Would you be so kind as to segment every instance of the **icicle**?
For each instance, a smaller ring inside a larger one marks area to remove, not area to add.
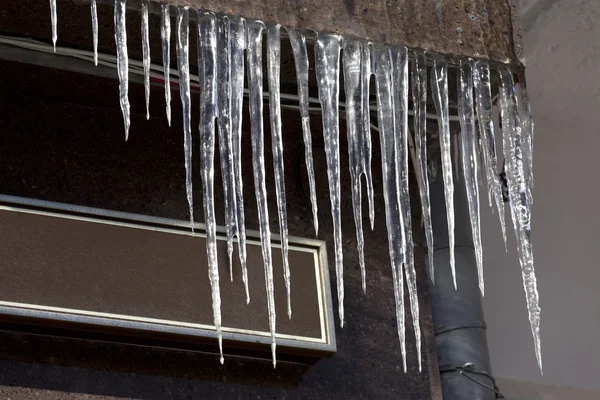
[[[250,110],[252,145],[252,160],[257,203],[258,207],[260,232],[265,273],[265,279],[268,302],[269,324],[272,340],[272,352],[273,366],[276,366],[276,352],[275,332],[276,318],[274,298],[273,275],[269,220],[265,179],[264,150],[263,108],[262,51],[262,32],[266,26],[260,21],[247,21],[247,52],[248,76],[250,95]]]
[[[423,220],[427,245],[428,261],[430,274],[430,279],[435,283],[433,236],[430,204],[429,183],[427,163],[428,162],[427,151],[426,113],[427,101],[427,72],[425,60],[425,54],[422,52],[415,52],[411,78],[412,86],[412,92],[414,112],[414,133],[418,168],[420,196]]]
[[[507,68],[501,68],[499,72],[501,83],[500,99],[503,134],[504,153],[506,165],[506,174],[508,183],[511,213],[516,234],[519,257],[521,266],[530,324],[534,341],[535,352],[540,371],[542,371],[542,365],[540,331],[540,316],[539,295],[537,289],[531,239],[530,206],[525,172],[526,168],[523,156],[523,145],[529,145],[523,141],[523,135],[519,112],[519,108],[512,73]]]
[[[91,15],[93,35],[94,62],[96,67],[98,64],[98,26],[97,9],[97,5],[96,0],[92,0],[91,5]]]
[[[367,195],[369,206],[369,217],[371,229],[374,230],[374,192],[371,168],[372,151],[370,112],[370,91],[371,65],[371,51],[372,43],[362,45],[361,72],[361,94],[362,110],[363,126],[359,133],[359,137],[361,152],[361,157],[363,164],[362,169],[365,177],[367,188]]]
[[[359,257],[359,263],[361,271],[362,285],[363,290],[366,294],[366,273],[364,253],[364,246],[361,203],[361,183],[360,178],[363,167],[363,161],[361,157],[362,152],[360,138],[363,126],[363,117],[362,113],[363,109],[361,83],[361,72],[362,46],[361,42],[354,40],[345,40],[344,45],[343,57],[346,109],[347,139],[348,141],[349,165],[351,180],[351,188],[354,220],[356,228],[357,246]]]
[[[305,160],[309,182],[310,195],[315,231],[315,235],[318,235],[318,213],[316,191],[315,177],[313,165],[312,142],[312,138],[310,130],[310,119],[308,109],[309,105],[308,92],[308,74],[309,64],[306,45],[305,35],[298,30],[294,29],[287,29],[287,30],[294,56],[297,80],[297,88],[299,100],[299,104],[305,149]]]
[[[281,26],[276,24],[267,28],[267,51],[269,98],[269,105],[271,128],[273,161],[275,177],[278,215],[280,232],[282,247],[283,271],[285,282],[287,298],[287,310],[288,316],[291,320],[290,281],[290,271],[288,257],[288,228],[286,204],[283,152],[280,95],[280,30]]]
[[[179,82],[180,94],[182,105],[184,140],[184,159],[186,175],[186,195],[188,203],[190,216],[190,225],[193,233],[194,229],[193,200],[192,177],[192,145],[191,122],[191,100],[190,87],[189,64],[189,8],[178,8],[177,17],[177,61],[179,73]]]
[[[57,13],[56,0],[50,0],[51,21],[52,33],[52,40],[54,48],[54,52],[56,52],[57,32]]]
[[[217,23],[218,30],[217,41],[217,77],[218,121],[219,145],[221,172],[224,195],[225,221],[227,244],[227,250],[229,262],[230,278],[233,282],[233,267],[232,263],[233,255],[233,239],[236,233],[236,206],[234,192],[235,190],[231,172],[233,168],[233,159],[231,153],[232,142],[231,139],[231,96],[230,73],[230,44],[229,40],[230,30],[229,18],[225,16],[219,19]]]
[[[522,72],[519,77],[520,93],[519,109],[522,126],[523,140],[523,156],[525,164],[525,175],[530,205],[533,204],[533,197],[532,193],[534,184],[533,175],[533,151],[534,129],[534,125],[529,100],[526,80],[524,72]]]
[[[127,142],[129,133],[130,121],[130,106],[128,98],[128,57],[127,44],[126,21],[126,0],[115,0],[114,13],[115,37],[117,53],[117,67],[119,79],[120,103],[124,121],[125,133],[125,139]]]
[[[414,331],[415,332],[419,371],[421,371],[421,334],[419,316],[419,309],[415,268],[414,261],[414,247],[412,233],[411,211],[409,187],[408,144],[408,49],[403,46],[392,49],[393,102],[394,106],[396,159],[396,172],[399,185],[397,189],[399,193],[398,197],[404,236],[403,245],[404,263]]]
[[[221,320],[221,299],[220,295],[215,212],[214,207],[214,159],[215,137],[215,118],[217,117],[216,86],[217,73],[216,69],[217,59],[216,18],[214,14],[206,12],[198,12],[198,58],[199,80],[201,85],[200,96],[200,148],[201,172],[203,191],[203,203],[207,240],[207,251],[210,283],[212,292],[212,301],[214,322],[218,337],[221,365],[224,361],[222,347]],[[180,15],[184,14],[186,28],[187,24],[188,11],[186,6],[184,9],[178,8],[178,31],[181,31]]]
[[[340,45],[341,37],[337,35],[325,34],[318,34],[315,45],[316,73],[319,95],[322,111],[323,130],[327,163],[327,168],[334,232],[335,256],[340,324],[343,328],[344,320],[343,245],[342,240],[340,198],[339,134],[339,71]]]
[[[480,61],[476,61],[474,65],[474,82],[476,105],[485,168],[489,193],[493,196],[497,209],[502,231],[505,247],[506,250],[506,233],[504,203],[502,193],[502,187],[498,176],[496,146],[494,130],[494,125],[492,117],[492,107],[489,66],[486,62]]]
[[[459,72],[459,96],[458,109],[461,128],[462,160],[462,166],[465,183],[474,246],[477,266],[479,287],[483,297],[484,294],[483,260],[480,225],[480,213],[479,190],[477,177],[478,175],[478,163],[477,140],[475,128],[473,89],[473,75],[470,61],[461,60]]]
[[[443,58],[439,57],[435,59],[432,74],[432,93],[438,116],[439,137],[441,150],[442,166],[442,172],[444,183],[445,199],[446,203],[449,243],[450,263],[455,289],[457,288],[456,279],[455,267],[454,246],[455,242],[454,235],[454,187],[452,173],[451,144],[448,102],[448,94],[447,63]]]
[[[250,301],[248,285],[246,258],[246,240],[244,206],[243,193],[241,150],[242,118],[242,113],[244,90],[244,51],[246,48],[246,34],[244,20],[237,18],[230,19],[231,71],[230,89],[231,97],[231,132],[234,185],[235,191],[236,215],[236,230],[238,237],[238,246],[240,262],[242,270],[242,278],[245,286],[246,296],[246,303]]]
[[[144,80],[145,95],[146,109],[146,117],[148,121],[150,117],[149,111],[150,91],[150,54],[149,33],[148,10],[148,0],[142,0],[141,21],[142,50],[143,58]]]
[[[170,75],[170,43],[171,31],[170,10],[170,6],[164,3],[161,7],[161,31],[162,51],[164,75],[166,114],[169,127],[171,126],[171,98]]]
[[[375,76],[378,111],[378,122],[381,152],[381,159],[386,222],[388,237],[388,244],[392,273],[394,293],[396,308],[397,327],[400,344],[404,370],[406,373],[406,357],[405,338],[403,276],[402,271],[403,255],[402,250],[405,246],[402,223],[402,217],[400,212],[398,194],[396,190],[398,186],[398,178],[396,174],[396,167],[397,157],[394,136],[394,110],[392,98],[393,87],[392,82],[392,65],[389,51],[385,46],[378,45],[373,48],[373,68]]]

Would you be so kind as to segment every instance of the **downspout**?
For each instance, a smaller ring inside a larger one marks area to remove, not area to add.
[[[454,288],[449,259],[448,234],[443,181],[439,175],[436,179],[430,181],[431,208],[434,242],[435,284],[430,282],[430,291],[432,298],[432,313],[443,396],[444,400],[494,400],[498,392],[491,374],[491,367],[486,334],[486,326],[478,282],[475,255],[469,218],[464,179],[454,179],[455,235],[455,248],[456,274],[458,290]],[[438,155],[437,170],[441,171],[440,160]]]

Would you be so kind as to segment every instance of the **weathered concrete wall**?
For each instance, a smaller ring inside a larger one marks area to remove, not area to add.
[[[324,0],[158,0],[162,2],[209,10],[219,13],[239,15],[269,22],[277,22],[285,26],[317,31],[334,32],[349,36],[419,48],[446,54],[486,58],[496,61],[518,63],[521,57],[520,32],[514,0]]]
[[[155,0],[159,2],[177,5],[187,5],[193,8],[209,10],[214,12],[279,23],[286,27],[294,27],[307,30],[338,33],[347,36],[402,45],[450,55],[482,58],[505,63],[522,64],[523,50],[520,23],[515,0],[307,0]],[[61,22],[61,10],[74,4],[87,4],[90,0],[58,0],[59,38],[67,27]],[[36,0],[25,0],[14,4],[22,9],[35,11],[38,2],[47,8],[47,3]],[[139,8],[140,0],[128,0],[128,8]],[[113,0],[97,0],[99,4],[113,5]],[[153,3],[153,9],[158,13],[158,3]],[[46,10],[45,18],[49,21],[49,14]],[[436,4],[442,4],[439,9]]]

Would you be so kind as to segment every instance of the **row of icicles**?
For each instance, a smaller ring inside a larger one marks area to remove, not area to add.
[[[339,146],[339,78],[341,57],[345,86],[347,132],[353,207],[363,288],[366,292],[364,247],[361,207],[361,174],[366,179],[371,229],[374,223],[374,194],[371,171],[370,76],[375,76],[385,213],[394,289],[398,332],[405,371],[404,275],[407,280],[419,365],[421,371],[421,337],[410,210],[408,172],[409,58],[411,76],[417,170],[431,279],[434,279],[433,241],[428,183],[426,128],[427,74],[424,52],[343,38],[337,35],[318,32],[315,45],[316,73],[321,108],[333,224],[340,325],[344,324],[344,297]],[[237,240],[247,303],[249,298],[246,265],[246,242],[240,149],[245,68],[247,72],[251,123],[252,158],[267,294],[273,364],[276,364],[275,345],[276,321],[273,288],[273,273],[264,159],[262,40],[266,30],[270,117],[278,215],[281,238],[288,315],[291,319],[290,280],[280,101],[280,25],[197,11],[198,64],[200,88],[200,159],[209,274],[212,291],[213,313],[222,361],[221,316],[214,196],[215,119],[217,126],[225,205],[227,245],[231,275],[234,236]],[[510,68],[502,66],[497,69],[500,80],[499,99],[503,132],[503,146],[510,210],[515,232],[536,356],[541,370],[542,365],[539,332],[540,312],[531,244],[532,162],[533,126],[526,88],[521,77],[521,90],[517,91]],[[484,290],[480,229],[478,173],[480,159],[486,176],[490,207],[495,202],[506,246],[503,195],[497,166],[489,64],[464,58],[459,65],[458,103],[463,174],[465,180],[481,294]],[[436,56],[432,67],[431,86],[437,112],[450,245],[450,261],[455,287],[453,185],[448,97],[448,65],[444,57]],[[180,93],[183,109],[186,186],[191,221],[193,225],[191,96],[189,62],[189,7],[178,7],[176,18],[176,48]],[[300,110],[315,232],[318,232],[317,206],[309,118],[308,77],[309,65],[305,35],[296,29],[287,29],[295,60]],[[128,93],[128,67],[126,17],[126,0],[114,0],[114,19],[121,106],[127,139],[130,123]],[[170,124],[170,67],[171,7],[162,4],[161,32],[165,85],[166,114]],[[146,104],[148,111],[150,89],[149,2],[142,1],[142,42]],[[91,2],[94,52],[97,63],[98,27],[95,1]],[[56,46],[56,3],[51,0],[52,40]]]

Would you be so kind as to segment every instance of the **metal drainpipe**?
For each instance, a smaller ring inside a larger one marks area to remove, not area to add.
[[[438,361],[440,367],[442,390],[444,400],[491,400],[496,398],[494,379],[489,375],[491,368],[486,335],[486,327],[478,283],[476,263],[464,183],[464,179],[454,180],[455,190],[454,198],[455,220],[455,254],[457,283],[458,291],[454,288],[449,259],[449,244],[443,182],[440,161],[438,157],[436,179],[430,182],[431,209],[434,241],[435,285],[430,282],[434,331],[436,338]]]

